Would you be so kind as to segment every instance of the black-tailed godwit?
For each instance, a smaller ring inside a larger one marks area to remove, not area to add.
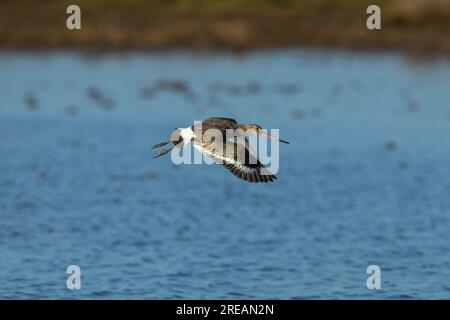
[[[255,124],[238,124],[235,119],[216,117],[212,117],[185,128],[178,128],[173,131],[170,136],[169,141],[154,145],[152,149],[161,147],[171,143],[171,147],[156,154],[154,159],[168,153],[174,148],[182,148],[191,142],[196,149],[202,153],[207,155],[216,162],[221,164],[238,177],[249,182],[272,182],[276,177],[260,162],[255,153],[250,147],[247,136],[260,135],[285,143],[287,142],[264,132],[260,126]],[[233,140],[229,139],[229,132],[234,132]],[[217,139],[217,133],[221,133],[222,139]],[[241,138],[235,138],[241,136]]]

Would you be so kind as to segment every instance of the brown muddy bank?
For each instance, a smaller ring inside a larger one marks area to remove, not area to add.
[[[82,14],[82,30],[70,31],[66,28],[66,8],[69,2],[62,0],[52,0],[45,3],[21,0],[17,1],[2,0],[0,4],[0,49],[47,49],[70,48],[93,49],[162,49],[171,48],[224,49],[239,50],[290,47],[331,47],[357,49],[401,49],[409,52],[450,53],[450,0],[427,1],[423,0],[369,1],[346,0],[338,2],[327,0],[312,1],[268,0],[201,1],[185,0],[161,1],[154,0],[146,1],[140,0],[130,1],[118,0],[78,1]],[[378,4],[382,11],[382,30],[367,30],[366,25],[366,9],[369,4]]]

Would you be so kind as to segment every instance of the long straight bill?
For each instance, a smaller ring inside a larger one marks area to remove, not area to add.
[[[266,137],[276,141],[278,140],[279,141],[286,144],[289,144],[289,142],[285,140],[283,140],[277,137],[275,137],[270,134],[264,133],[266,132],[261,132],[261,135],[266,136]]]

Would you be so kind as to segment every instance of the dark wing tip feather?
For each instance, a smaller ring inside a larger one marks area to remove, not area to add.
[[[236,166],[233,164],[223,164],[229,171],[239,178],[246,181],[253,183],[259,183],[263,182],[265,183],[272,182],[276,179],[277,179],[275,175],[271,174],[262,174],[261,169],[265,167],[261,165],[251,169],[253,171],[249,172],[246,172],[240,169]],[[267,170],[264,172],[267,173]]]
[[[236,158],[224,162],[218,157],[218,162],[220,163],[232,173],[239,178],[246,181],[253,183],[265,183],[272,182],[277,178],[275,176],[258,161],[255,164],[251,163],[242,163],[238,162]],[[223,119],[230,120],[225,118],[208,118],[211,119]],[[245,159],[249,159],[248,155],[246,155]],[[248,154],[248,149],[246,149],[247,153]],[[202,151],[202,149],[199,150]]]

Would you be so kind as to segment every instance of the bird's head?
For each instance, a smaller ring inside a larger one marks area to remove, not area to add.
[[[244,124],[241,126],[244,131],[245,131],[246,135],[250,136],[262,134],[259,132],[262,132],[262,128],[259,125],[255,124]]]
[[[275,140],[288,144],[290,143],[286,141],[279,138],[266,133],[259,125],[255,124],[244,124],[242,125],[241,126],[241,130],[242,128],[245,132],[245,135],[250,136],[256,135],[260,135],[264,136],[273,140]]]

